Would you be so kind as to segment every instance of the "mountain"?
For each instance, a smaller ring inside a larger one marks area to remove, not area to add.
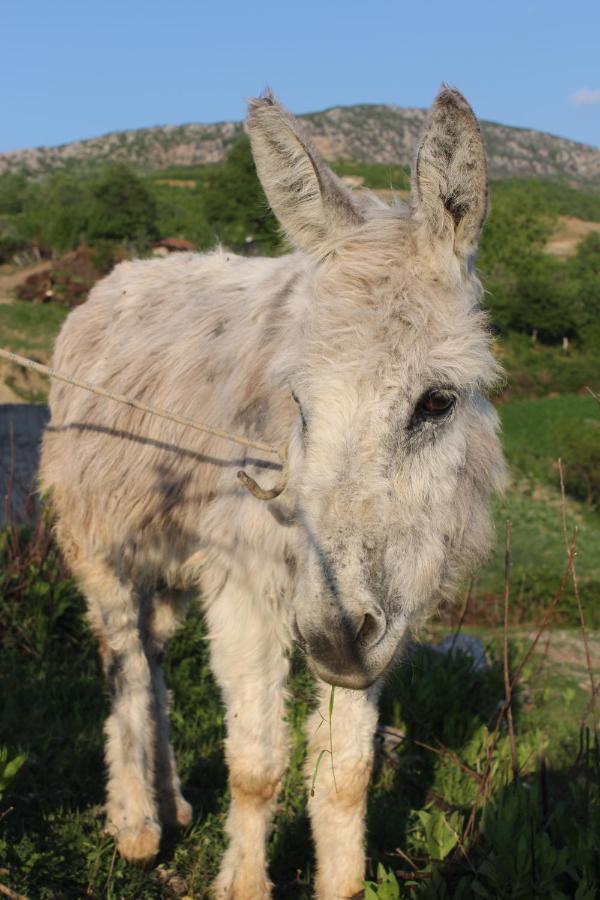
[[[62,169],[76,171],[91,168],[110,160],[120,160],[144,171],[217,162],[222,159],[233,140],[243,132],[241,122],[224,122],[213,124],[170,125],[119,132],[53,147],[43,147],[0,154],[0,172],[24,168],[33,175]],[[302,116],[315,144],[328,160],[347,159],[365,163],[410,164],[416,143],[422,131],[426,116],[425,110],[386,105],[356,105],[334,108]],[[484,121],[482,127],[487,149],[491,177],[535,177],[556,178],[580,185],[600,184],[600,149],[541,132]]]

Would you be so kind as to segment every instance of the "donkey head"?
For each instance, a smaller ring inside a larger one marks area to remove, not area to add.
[[[294,627],[318,675],[331,683],[361,690],[371,684],[398,654],[404,636],[487,551],[490,539],[489,494],[503,482],[503,464],[497,436],[497,417],[482,393],[498,378],[484,316],[477,306],[482,289],[471,266],[488,205],[485,155],[479,128],[471,108],[457,91],[444,88],[435,100],[415,163],[410,207],[387,208],[375,199],[358,201],[341,184],[312,147],[297,122],[269,96],[251,103],[248,125],[257,170],[268,199],[290,241],[305,253],[305,271],[289,302],[289,331],[274,363],[276,374],[295,397],[298,416],[290,441],[290,493],[295,500],[298,525],[298,576],[293,605]]]

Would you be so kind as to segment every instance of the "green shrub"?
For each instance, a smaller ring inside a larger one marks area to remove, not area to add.
[[[156,203],[152,195],[142,180],[128,167],[118,162],[106,167],[99,178],[91,184],[91,198],[87,235],[92,243],[99,241],[124,241],[132,243],[139,249],[145,249],[158,236]]]
[[[560,430],[560,439],[564,455],[564,474],[565,488],[572,496],[585,501],[592,507],[600,507],[600,420],[593,420],[589,419],[579,423],[571,423]]]
[[[559,342],[566,336],[594,345],[600,335],[600,236],[594,233],[582,241],[575,256],[566,260],[559,260],[545,253],[544,246],[551,233],[558,214],[585,213],[600,220],[600,194],[592,195],[578,203],[579,192],[548,183],[508,181],[491,184],[491,212],[483,234],[477,262],[486,288],[485,304],[497,329],[504,333],[514,330],[530,334],[536,330],[540,341]]]
[[[26,760],[26,754],[9,755],[8,747],[0,746],[0,800],[2,800],[4,795],[8,790]]]
[[[22,222],[22,232],[28,240],[34,241],[47,251],[57,251],[62,252],[75,248],[86,235],[88,231],[89,213],[91,198],[88,181],[80,177],[62,173],[58,173],[50,176],[38,183],[32,182],[25,200]]]
[[[264,192],[257,177],[248,137],[242,137],[234,143],[225,161],[209,170],[199,189],[205,217],[213,233],[214,238],[234,250],[243,250],[251,243],[256,244],[262,253],[272,254],[281,248],[281,243],[278,224],[268,205]]]
[[[349,160],[336,160],[331,166],[335,173],[341,177],[348,176],[362,178],[362,187],[374,190],[396,190],[405,191],[410,189],[410,173],[408,167],[387,165],[378,163],[359,163]]]

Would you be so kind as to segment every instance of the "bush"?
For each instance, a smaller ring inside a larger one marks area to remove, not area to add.
[[[87,236],[92,243],[100,241],[126,241],[132,243],[139,249],[144,249],[158,237],[157,220],[157,208],[154,198],[143,182],[133,171],[123,164],[117,163],[106,167],[99,179],[92,183]]]
[[[600,337],[600,235],[592,234],[582,241],[575,256],[563,261],[544,253],[545,244],[551,233],[558,214],[581,215],[588,218],[600,220],[600,195],[584,195],[580,192],[550,183],[531,181],[508,181],[492,184],[491,212],[483,234],[477,262],[486,288],[485,304],[491,313],[493,323],[500,332],[518,331],[530,334],[536,330],[540,341],[559,342],[565,336],[593,345]]]
[[[261,253],[272,254],[281,248],[278,224],[269,207],[261,185],[257,176],[248,138],[244,137],[234,143],[226,160],[209,171],[200,190],[206,219],[214,231],[215,238],[234,250],[244,250],[250,244],[256,244]]]
[[[22,233],[28,240],[33,241],[47,251],[64,252],[75,248],[86,235],[88,230],[90,195],[88,182],[79,177],[61,173],[57,173],[39,183],[32,183],[25,199],[21,228]]]
[[[0,219],[0,264],[11,260],[16,253],[25,248],[27,242],[19,234],[16,224],[9,219]]]
[[[5,172],[0,177],[0,215],[4,214],[15,215],[23,212],[26,196],[28,192],[29,183],[26,177],[20,173]]]
[[[580,423],[571,423],[561,430],[560,438],[564,454],[564,474],[565,488],[568,493],[577,498],[585,501],[591,506],[596,508],[600,506],[600,421],[586,420]]]

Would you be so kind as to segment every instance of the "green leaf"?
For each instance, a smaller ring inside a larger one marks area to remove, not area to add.
[[[320,752],[317,758],[311,784],[311,797],[314,797],[315,793],[315,787],[319,769],[321,761],[324,755],[330,751],[324,748]]]

